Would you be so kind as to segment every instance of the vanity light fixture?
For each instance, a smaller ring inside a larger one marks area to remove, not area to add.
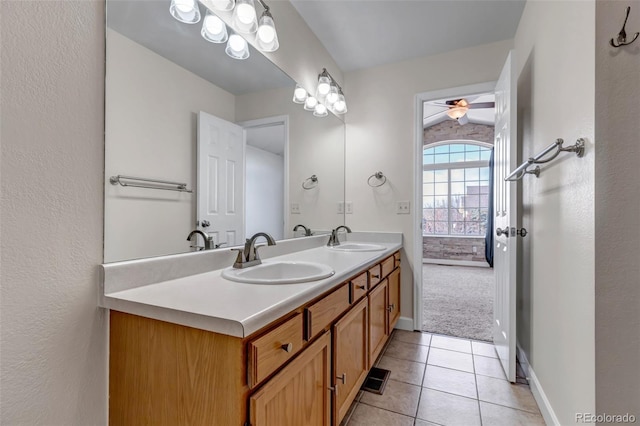
[[[324,117],[328,115],[327,107],[323,104],[322,103],[318,103],[315,107],[314,110],[313,115],[317,117]]]
[[[250,55],[247,42],[244,38],[237,34],[232,33],[228,38],[227,45],[225,51],[231,58],[242,60],[247,59]]]
[[[231,11],[235,6],[235,0],[210,0],[210,4],[217,10],[224,11]]]
[[[276,51],[279,47],[279,42],[273,18],[267,5],[261,2],[264,8],[264,10],[260,18],[256,38],[256,42],[260,50],[266,52],[271,52]]]
[[[217,16],[209,11],[208,10],[203,21],[203,24],[201,32],[202,37],[206,40],[213,43],[225,43],[228,39],[228,35],[226,26],[224,22]]]
[[[347,112],[347,106],[344,94],[340,86],[324,67],[322,71],[318,76],[318,85],[316,89],[316,96],[311,96],[301,85],[297,84],[294,91],[293,99],[293,103],[304,104],[304,109],[308,111],[313,111],[313,115],[317,117],[324,117],[328,115],[328,109],[337,114],[343,114]]]
[[[257,17],[254,2],[253,0],[237,0],[233,14],[233,20],[235,29],[240,32],[243,33],[251,34],[257,31],[258,25]]]
[[[196,0],[171,0],[170,9],[170,14],[177,20],[184,23],[190,24],[194,24],[199,22],[201,18],[200,11]]]
[[[318,103],[318,101],[315,97],[311,96],[308,96],[305,101],[304,104],[304,110],[311,111],[315,111],[315,108]]]

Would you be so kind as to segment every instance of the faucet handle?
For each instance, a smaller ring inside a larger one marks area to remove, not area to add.
[[[238,252],[237,257],[234,264],[234,267],[240,267],[235,265],[242,265],[244,262],[244,250],[241,248],[237,248],[239,249],[231,249],[232,251],[236,251]]]

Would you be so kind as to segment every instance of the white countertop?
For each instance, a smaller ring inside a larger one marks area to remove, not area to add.
[[[220,276],[222,269],[139,286],[118,291],[105,292],[100,302],[102,307],[242,338],[251,334],[351,277],[358,272],[387,257],[402,247],[402,242],[388,242],[374,241],[386,248],[382,251],[370,252],[341,252],[320,246],[264,259],[263,263],[284,260],[317,262],[331,266],[336,271],[333,276],[318,281],[290,284],[248,284],[230,281]],[[373,238],[365,238],[365,242],[372,242]],[[109,288],[103,282],[103,288]],[[357,241],[352,237],[349,241]]]

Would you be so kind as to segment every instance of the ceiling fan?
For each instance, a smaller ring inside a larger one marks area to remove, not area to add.
[[[441,114],[446,113],[451,119],[455,119],[462,125],[468,123],[467,111],[470,109],[491,108],[495,108],[495,102],[485,102],[471,103],[461,97],[460,99],[448,100],[443,103],[434,102],[430,104],[436,106],[446,107],[447,109],[432,115],[424,118],[426,120]]]

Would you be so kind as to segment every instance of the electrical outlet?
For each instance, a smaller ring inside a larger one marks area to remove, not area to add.
[[[290,213],[293,214],[300,214],[300,204],[298,203],[291,203],[290,206]]]
[[[346,202],[345,205],[345,210],[346,214],[353,214],[353,202]]]
[[[397,214],[410,214],[410,202],[408,201],[401,201],[397,202]]]
[[[337,213],[340,214],[344,214],[344,202],[339,202],[337,206]]]
[[[473,254],[477,254],[477,246],[472,246],[472,252]]]

